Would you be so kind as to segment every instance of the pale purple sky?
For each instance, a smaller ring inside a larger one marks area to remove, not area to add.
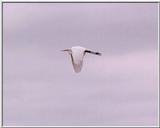
[[[4,106],[3,110],[4,114],[4,125],[55,125],[76,125],[80,126],[89,125],[111,126],[120,125],[131,125],[135,126],[157,125],[158,121],[158,59],[158,9],[158,3],[3,3],[3,57],[4,68],[3,76],[4,80],[3,89]],[[61,52],[60,49],[69,48],[77,45],[83,46],[101,52],[103,56],[86,55],[84,59],[84,65],[81,73],[75,74],[71,63],[70,56]]]

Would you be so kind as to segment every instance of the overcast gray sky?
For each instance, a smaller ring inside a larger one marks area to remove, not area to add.
[[[3,3],[3,59],[4,67],[3,76],[4,82],[3,87],[4,109],[3,107],[4,117],[4,125],[80,125],[78,126],[87,125],[113,126],[118,125],[157,125],[158,121],[158,63],[158,30],[158,3]],[[78,74],[75,74],[72,66],[70,56],[60,51],[65,48],[69,48],[78,45],[83,46],[101,52],[103,56],[86,55],[84,59],[84,63],[82,71]]]

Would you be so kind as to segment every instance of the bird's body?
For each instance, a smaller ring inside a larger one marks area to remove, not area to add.
[[[101,53],[95,52],[92,51],[80,46],[75,46],[70,49],[66,49],[61,51],[67,51],[71,56],[72,63],[75,71],[76,73],[80,72],[82,68],[84,55],[87,53],[89,53],[97,55],[101,55]]]
[[[76,47],[72,47],[71,50],[72,52],[71,57],[73,66],[76,73],[80,72],[83,65],[84,52],[86,49],[82,47],[78,46]]]

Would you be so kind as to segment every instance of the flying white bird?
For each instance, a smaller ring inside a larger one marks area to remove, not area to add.
[[[95,52],[86,48],[78,46],[75,46],[69,49],[65,49],[61,51],[67,51],[71,57],[72,62],[74,69],[75,72],[78,73],[80,72],[82,68],[84,55],[87,53],[89,53],[97,55],[101,55],[101,53],[97,52]]]

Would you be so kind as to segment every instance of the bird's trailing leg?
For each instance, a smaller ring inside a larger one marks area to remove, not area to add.
[[[101,53],[92,51],[90,50],[85,50],[86,53],[92,53],[90,54],[100,55],[101,57]]]

